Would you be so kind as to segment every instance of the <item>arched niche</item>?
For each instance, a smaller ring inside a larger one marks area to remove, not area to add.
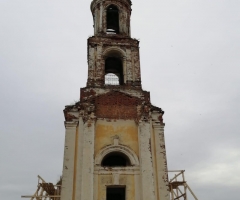
[[[120,156],[126,160],[126,166],[139,166],[139,161],[137,156],[134,151],[130,149],[130,148],[123,145],[117,144],[119,145],[111,145],[104,148],[96,155],[95,160],[95,165],[100,166],[101,166],[103,161],[109,156],[119,155]]]

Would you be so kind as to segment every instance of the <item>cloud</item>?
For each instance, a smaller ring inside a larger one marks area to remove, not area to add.
[[[202,161],[199,165],[194,167],[191,171],[195,171],[191,173],[190,172],[191,179],[196,183],[204,185],[209,185],[235,187],[240,184],[240,159],[239,161],[240,153],[240,148],[231,148],[221,147],[223,148],[214,149],[213,153],[206,160]]]

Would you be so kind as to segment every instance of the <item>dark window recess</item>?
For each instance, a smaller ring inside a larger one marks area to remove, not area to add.
[[[119,33],[119,15],[118,8],[115,6],[114,5],[110,5],[107,9],[107,32],[112,33],[117,33],[115,34]]]
[[[108,187],[107,190],[107,200],[125,200],[125,187]]]
[[[109,154],[104,157],[102,162],[102,166],[115,167],[122,167],[129,166],[130,164],[128,157],[125,154],[117,152],[114,152]]]
[[[116,57],[108,57],[105,61],[105,75],[111,73],[116,75],[119,79],[119,85],[123,85],[124,80],[123,79],[123,71],[122,62],[120,58]]]

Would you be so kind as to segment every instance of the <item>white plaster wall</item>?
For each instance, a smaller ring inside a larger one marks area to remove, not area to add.
[[[84,124],[82,118],[82,117],[79,118],[78,139],[77,143],[78,149],[77,147],[77,152],[76,159],[77,157],[76,164],[76,183],[75,194],[75,198],[76,200],[80,200],[81,199],[82,189],[82,168],[84,167],[82,162],[83,154],[83,150],[84,128]]]
[[[66,130],[65,137],[64,156],[63,168],[62,187],[61,196],[61,200],[72,200],[73,188],[73,182],[74,168],[75,142],[76,130],[78,123],[76,122],[66,122],[65,124]]]
[[[153,137],[155,154],[154,159],[155,157],[155,173],[156,171],[155,177],[157,184],[158,195],[160,200],[169,200],[170,196],[169,197],[168,184],[167,165],[166,152],[165,148],[164,131],[164,124],[159,122],[158,118],[159,114],[155,113],[157,114],[152,114],[153,122]]]
[[[94,174],[93,176],[94,170],[94,142],[95,126],[95,122],[93,121],[91,122],[86,122],[84,125],[83,147],[82,162],[83,167],[82,168],[82,179],[81,184],[82,182],[81,191],[81,200],[93,200],[93,196],[94,190],[93,192],[94,184]]]
[[[93,200],[94,194],[94,148],[94,144],[95,124],[94,120],[91,122],[86,122],[84,125],[82,118],[80,117],[78,122],[66,122],[65,124],[66,128],[65,143],[64,158],[63,175],[61,196],[61,200]]]
[[[145,200],[155,200],[154,180],[153,173],[153,169],[151,151],[150,143],[151,141],[151,127],[149,122],[140,121],[139,126],[139,149],[140,165],[141,183],[142,199]]]

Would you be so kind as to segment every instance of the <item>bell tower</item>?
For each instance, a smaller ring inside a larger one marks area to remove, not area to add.
[[[92,0],[91,7],[94,24],[94,36],[88,38],[88,73],[87,86],[80,89],[80,101],[72,105],[66,106],[64,110],[65,120],[65,142],[61,196],[61,200],[169,200],[166,154],[164,136],[164,125],[162,117],[164,113],[161,109],[151,104],[149,92],[142,90],[141,83],[139,52],[139,41],[131,37],[130,25],[131,5],[131,0]]]
[[[91,6],[91,10],[93,15],[94,25],[94,34],[100,36],[100,35],[117,34],[124,36],[129,36],[130,38],[130,24],[131,6],[131,2],[130,0],[114,1],[109,1],[95,0],[97,1],[92,1]]]
[[[103,87],[109,84],[108,82],[122,86],[130,85],[138,87],[141,85],[140,74],[139,51],[138,44],[139,46],[139,41],[135,40],[130,37],[130,25],[131,5],[131,1],[127,0],[111,1],[96,0],[91,3],[91,9],[94,21],[94,36],[88,39],[88,79],[87,86],[92,87]]]

